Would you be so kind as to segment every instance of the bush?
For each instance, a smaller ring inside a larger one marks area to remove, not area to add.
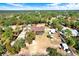
[[[78,51],[79,49],[79,41],[76,41],[76,45],[74,46]]]
[[[2,55],[5,51],[5,50],[2,44],[0,44],[0,55]]]
[[[66,37],[67,38],[72,36],[72,32],[68,29],[66,29],[65,31],[64,29],[64,34]]]
[[[25,47],[25,40],[23,39],[19,39],[21,40],[17,40],[14,44],[13,46],[15,51],[15,52],[19,52],[21,48]]]
[[[7,43],[8,40],[12,40],[13,34],[12,29],[7,27],[2,34],[1,41],[2,42],[4,43],[2,44]]]
[[[75,26],[78,30],[79,28],[79,21],[75,22]]]
[[[69,37],[69,39],[68,37],[66,41],[68,45],[74,47],[76,44],[76,39],[72,37]]]
[[[56,51],[58,50],[51,48],[47,48],[48,55],[53,56],[61,56],[61,54]]]
[[[61,26],[63,25],[58,24],[56,28],[60,31],[61,31],[63,27]]]
[[[8,53],[12,55],[15,54],[14,48],[12,46],[11,48],[10,42],[7,42],[5,46],[6,46],[6,49]]]
[[[79,50],[76,50],[76,51],[79,57]]]
[[[28,34],[27,32],[26,42],[28,42],[30,44],[33,42],[31,41],[35,39],[35,33],[33,32],[29,32]]]

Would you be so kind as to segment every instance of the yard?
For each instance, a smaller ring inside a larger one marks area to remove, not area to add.
[[[53,34],[53,38],[51,39],[47,37],[48,33],[48,31],[46,31],[50,28],[45,27],[47,30],[46,29],[42,35],[36,35],[36,37],[34,41],[33,40],[32,44],[29,45],[29,50],[31,55],[46,55],[48,52],[45,50],[49,47],[59,49],[59,48],[61,41],[61,40],[58,33]]]

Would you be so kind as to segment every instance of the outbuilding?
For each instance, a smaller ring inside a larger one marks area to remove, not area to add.
[[[45,27],[41,26],[40,27],[34,26],[33,28],[32,26],[32,31],[33,31],[37,34],[43,34],[44,32]]]
[[[72,29],[71,32],[72,32],[72,36],[78,36],[78,31],[76,29]]]

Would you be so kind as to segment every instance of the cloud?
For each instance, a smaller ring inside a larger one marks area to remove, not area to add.
[[[0,4],[0,10],[79,10],[79,3],[44,3],[38,4],[40,3],[34,4],[36,3],[32,4],[34,3],[30,4],[32,3],[28,4],[30,3],[26,4],[28,3],[7,3],[7,5],[1,6]],[[35,7],[35,5],[36,5],[36,6]]]
[[[23,7],[23,5],[19,3],[8,3],[6,4],[11,5],[17,7]]]
[[[48,4],[49,8],[51,8],[53,10],[79,10],[79,3],[58,3],[56,4]]]

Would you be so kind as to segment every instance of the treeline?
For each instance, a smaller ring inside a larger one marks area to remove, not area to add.
[[[13,12],[9,13],[0,14],[0,25],[5,26],[13,25],[20,24],[18,25],[22,24],[26,24],[31,23],[29,24],[36,23],[44,23],[49,19],[51,19],[53,17],[58,17],[56,16],[60,15],[68,17],[74,17],[72,19],[76,20],[75,19],[77,20],[79,15],[78,11],[28,11],[21,13],[22,12],[18,13],[17,12],[15,13],[11,13]]]

